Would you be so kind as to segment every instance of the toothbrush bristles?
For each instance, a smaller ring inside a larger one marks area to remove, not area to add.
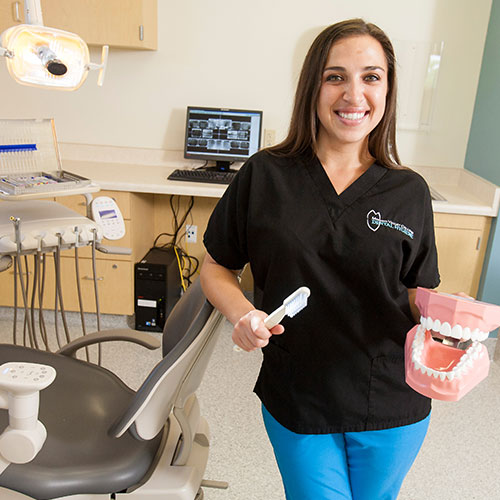
[[[297,290],[295,297],[289,297],[292,299],[285,301],[285,311],[287,316],[293,317],[304,308],[307,306],[307,302],[310,291],[305,287],[300,288],[302,289]]]

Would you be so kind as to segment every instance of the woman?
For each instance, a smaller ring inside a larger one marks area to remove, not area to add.
[[[396,83],[394,50],[387,36],[375,25],[356,19],[331,25],[317,37],[306,56],[298,86],[288,137],[280,145],[255,154],[243,167],[214,210],[205,234],[207,254],[200,277],[207,297],[234,325],[233,341],[246,351],[263,348],[263,362],[255,390],[262,402],[264,421],[278,462],[288,500],[351,498],[357,500],[394,499],[425,438],[430,414],[430,400],[413,391],[404,381],[404,339],[415,320],[414,294],[417,286],[433,288],[439,284],[430,192],[424,180],[413,171],[401,167],[395,141]],[[262,320],[292,292],[303,284],[311,289],[308,306],[295,317],[268,331]],[[261,292],[261,302],[254,307],[238,288],[237,271],[249,261],[256,286]]]

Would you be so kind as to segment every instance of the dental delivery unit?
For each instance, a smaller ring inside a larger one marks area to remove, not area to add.
[[[0,345],[0,496],[1,500],[74,498],[81,500],[127,499],[148,500],[202,500],[204,487],[227,488],[227,482],[203,480],[209,453],[210,435],[207,421],[203,418],[196,395],[223,321],[223,316],[205,299],[199,279],[189,287],[170,312],[163,330],[162,341],[146,333],[124,328],[101,330],[95,252],[130,254],[132,249],[103,245],[102,239],[117,240],[125,234],[125,225],[119,206],[108,196],[91,197],[100,188],[89,180],[61,170],[53,120],[0,120],[0,272],[13,269],[14,314],[13,341]],[[101,366],[101,344],[111,341],[129,342],[151,350],[162,347],[162,357],[135,392],[110,370]],[[74,262],[82,335],[74,339],[66,320],[61,281],[66,267],[61,265],[61,251],[74,250]],[[79,248],[91,246],[92,275],[81,278],[93,280],[97,331],[87,334],[79,273]],[[37,199],[75,194],[85,196],[86,216],[54,201]],[[44,308],[53,308],[55,335],[46,325]],[[18,328],[18,309],[24,313]],[[50,280],[51,263],[55,279]],[[63,328],[58,328],[58,319],[62,319]]]
[[[418,287],[415,302],[421,314],[421,322],[408,332],[405,347],[405,367],[407,384],[419,393],[431,398],[448,401],[458,401],[488,375],[490,362],[487,349],[481,342],[488,338],[489,333],[500,326],[500,307],[468,298],[438,292]]]

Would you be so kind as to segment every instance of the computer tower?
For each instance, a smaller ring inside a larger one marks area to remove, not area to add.
[[[136,263],[134,268],[135,318],[135,329],[145,331],[154,331],[159,332],[163,331],[165,321],[177,301],[181,297],[182,289],[179,269],[174,249],[162,249],[152,248],[140,262]]]

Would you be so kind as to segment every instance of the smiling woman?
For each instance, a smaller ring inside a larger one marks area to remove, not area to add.
[[[386,99],[388,90],[387,71],[387,61],[381,44],[370,35],[345,38],[334,44],[330,49],[323,75],[318,99],[317,110],[319,125],[316,139],[318,156],[337,192],[341,193],[367,170],[373,162],[373,158],[369,151],[368,142],[370,134],[378,125],[384,116]],[[355,165],[345,165],[345,154],[353,158]]]
[[[387,76],[387,63],[381,44],[370,36],[359,36],[343,39],[331,47],[325,67],[317,105],[317,113],[320,124],[317,136],[318,149],[327,160],[330,151],[338,152],[347,147],[354,148],[366,158],[367,168],[371,162],[368,152],[368,137],[381,120],[385,111],[385,104],[388,87]]]
[[[253,155],[243,166],[212,213],[204,238],[207,254],[200,277],[207,297],[234,324],[233,341],[246,352],[263,348],[263,364],[254,390],[262,402],[264,420],[284,482],[287,500],[347,498],[357,500],[394,499],[421,445],[429,423],[430,401],[405,384],[404,347],[406,333],[415,323],[412,313],[416,287],[433,288],[439,284],[430,192],[424,180],[415,172],[401,167],[395,141],[396,82],[394,52],[390,41],[378,27],[355,18],[328,27],[314,41],[306,57],[297,88],[289,132],[283,143]],[[305,284],[312,291],[308,306],[296,316],[268,330],[265,311],[273,311],[291,291]],[[250,262],[258,299],[255,305],[248,301],[239,288],[236,271]]]

